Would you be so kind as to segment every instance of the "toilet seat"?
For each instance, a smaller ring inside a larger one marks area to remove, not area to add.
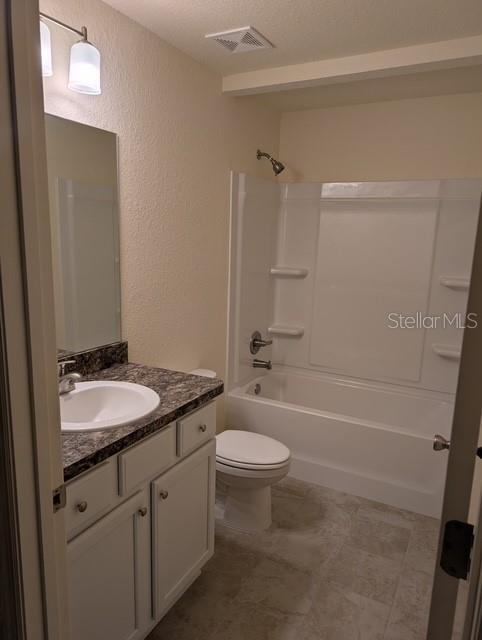
[[[245,463],[238,463],[228,460],[222,458],[217,456],[216,459],[217,464],[233,469],[233,471],[237,469],[242,470],[262,471],[267,470],[265,471],[280,469],[284,467],[289,464],[289,460],[285,461],[281,463],[270,465],[260,465]]]
[[[290,463],[290,451],[285,445],[269,437],[256,433],[238,430],[227,430],[216,436],[217,445],[216,462],[234,469],[258,471],[280,469]]]

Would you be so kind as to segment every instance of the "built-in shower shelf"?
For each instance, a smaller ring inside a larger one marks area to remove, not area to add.
[[[432,350],[438,355],[443,358],[451,360],[456,360],[456,361],[460,360],[461,356],[461,348],[456,346],[451,345],[437,344],[432,344]]]
[[[469,290],[470,280],[468,277],[446,276],[440,276],[440,282],[442,285],[455,290]]]
[[[270,275],[277,277],[286,278],[305,278],[308,274],[309,269],[305,268],[285,267],[280,266],[270,267]]]
[[[279,325],[273,325],[268,328],[268,333],[275,336],[282,337],[302,337],[304,334],[304,327],[297,326]]]

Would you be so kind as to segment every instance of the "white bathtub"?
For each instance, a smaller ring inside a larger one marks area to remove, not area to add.
[[[436,453],[431,448],[435,432],[450,437],[453,403],[440,394],[393,390],[387,385],[373,385],[274,371],[229,392],[226,403],[226,422],[228,427],[254,431],[280,440],[291,449],[293,460],[290,474],[297,478],[421,513],[438,517],[441,509],[447,459],[447,451]],[[259,394],[254,393],[257,383],[260,387]]]

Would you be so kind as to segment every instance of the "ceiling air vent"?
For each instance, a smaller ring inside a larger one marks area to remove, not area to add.
[[[245,27],[219,33],[207,34],[205,38],[214,40],[226,49],[232,53],[240,53],[269,48],[273,48],[274,45],[270,42],[253,27]]]

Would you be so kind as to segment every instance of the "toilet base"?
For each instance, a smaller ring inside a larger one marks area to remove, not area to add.
[[[222,521],[225,526],[239,530],[248,532],[261,531],[269,528],[272,522],[271,513],[271,486],[267,486],[253,489],[239,489],[232,486],[228,488],[225,498],[225,503]]]

